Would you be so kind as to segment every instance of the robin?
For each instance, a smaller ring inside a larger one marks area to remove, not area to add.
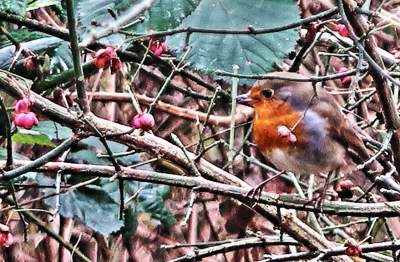
[[[274,79],[270,80],[261,80],[255,83],[248,93],[238,96],[238,102],[254,107],[255,113],[252,133],[254,142],[265,157],[269,159],[278,169],[300,174],[310,174],[327,173],[331,174],[345,165],[345,156],[349,148],[355,151],[363,161],[369,158],[369,154],[359,135],[341,110],[334,97],[322,88],[316,88],[309,82],[299,82],[284,80]],[[302,75],[296,73],[282,72],[273,72],[270,76],[303,79]]]

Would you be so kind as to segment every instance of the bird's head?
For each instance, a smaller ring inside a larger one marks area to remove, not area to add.
[[[274,89],[268,87],[262,86],[253,86],[247,93],[237,96],[237,102],[240,103],[248,105],[254,107],[259,106],[257,105],[267,104],[273,100],[275,100],[274,93],[275,93]]]
[[[248,92],[237,97],[237,102],[254,107],[255,109],[268,107],[271,108],[281,108],[284,103],[296,110],[302,111],[308,103],[309,98],[315,93],[311,83],[303,82],[290,81],[287,79],[300,79],[305,77],[296,73],[282,72],[275,72],[268,75],[271,79],[257,81],[254,85]]]

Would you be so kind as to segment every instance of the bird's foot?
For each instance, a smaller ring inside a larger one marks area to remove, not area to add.
[[[254,200],[259,200],[262,194],[263,189],[266,183],[267,183],[271,180],[269,179],[266,180],[260,183],[256,186],[249,190],[246,195],[248,198],[249,196]]]
[[[312,204],[313,204],[314,209],[318,212],[322,214],[323,212],[323,205],[325,198],[324,200],[324,196],[320,195],[318,196],[313,198],[308,201],[303,205],[304,207],[309,205]]]

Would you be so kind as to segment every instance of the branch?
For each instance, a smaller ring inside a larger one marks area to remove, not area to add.
[[[64,152],[68,149],[78,140],[77,137],[74,136],[66,140],[58,146],[49,152],[35,160],[23,166],[21,166],[12,170],[8,171],[2,173],[0,177],[0,181],[9,180],[16,178],[22,175],[39,167],[49,161],[54,159],[56,157]]]
[[[328,250],[321,250],[309,252],[301,252],[293,254],[277,255],[275,256],[273,255],[268,258],[264,260],[258,262],[267,262],[288,261],[294,261],[305,260],[310,261],[310,259],[318,257],[318,261],[325,261],[330,257],[341,255],[344,255],[346,252],[346,247],[339,247],[334,249]],[[366,253],[382,251],[389,251],[387,250],[394,251],[400,249],[400,241],[390,241],[378,243],[369,244],[361,245],[360,246],[362,253]]]
[[[12,14],[2,11],[0,11],[0,20],[16,24],[21,26],[25,26],[28,28],[42,32],[59,38],[64,40],[69,41],[69,35],[67,30],[62,29],[53,27],[37,21],[36,20],[27,18]]]
[[[203,122],[207,119],[207,113],[197,111],[192,109],[184,108],[173,105],[160,101],[155,104],[155,108],[164,112],[189,120],[196,121],[198,117],[198,119]],[[130,102],[130,98],[129,94],[125,93],[96,92],[94,92],[92,100],[95,101],[107,101],[126,102]],[[249,120],[253,113],[253,109],[244,105],[237,113],[235,116],[236,121],[236,125],[239,124],[244,123]],[[229,126],[230,120],[230,116],[209,115],[208,124],[219,126]],[[144,95],[135,94],[136,97],[141,104],[148,105],[152,103],[154,99]]]
[[[133,169],[126,167],[121,167],[121,171],[118,174],[118,178],[126,180],[140,181],[186,188],[192,189],[202,192],[207,192],[232,197],[241,201],[246,201],[252,205],[256,203],[264,204],[281,208],[319,213],[330,214],[340,216],[375,217],[395,217],[399,215],[400,205],[400,201],[395,201],[376,203],[364,203],[340,201],[332,201],[326,200],[321,204],[321,208],[317,208],[306,198],[291,194],[279,194],[262,192],[259,198],[255,199],[249,193],[250,188],[243,188],[239,186],[229,185],[219,182],[212,181],[199,176],[184,176],[145,170]],[[115,168],[111,166],[82,164],[78,164],[58,162],[49,162],[42,166],[38,166],[35,170],[42,172],[56,172],[61,170],[67,174],[85,176],[111,177],[115,176]],[[35,161],[15,160],[15,165],[21,167],[32,163]],[[0,163],[0,167],[6,166],[3,159]]]
[[[75,76],[77,89],[78,97],[79,104],[84,113],[90,112],[90,108],[88,102],[84,82],[84,77],[83,70],[81,62],[81,58],[80,51],[78,45],[78,38],[76,30],[76,23],[77,25],[75,10],[76,9],[74,5],[75,1],[73,0],[66,0],[67,11],[68,23],[69,35],[71,46],[72,55],[73,59]]]
[[[119,18],[115,22],[108,24],[110,25],[106,28],[99,30],[99,32],[95,32],[90,35],[80,43],[79,47],[84,48],[82,47],[86,47],[91,44],[97,40],[101,38],[117,32],[121,29],[120,28],[127,24],[146,10],[150,8],[154,1],[155,0],[144,0],[143,2],[137,3],[127,11],[126,11],[124,15]]]
[[[184,256],[174,259],[168,261],[171,262],[186,262],[197,261],[203,258],[215,255],[221,253],[225,253],[245,248],[258,247],[270,246],[275,245],[297,245],[297,242],[289,239],[282,240],[278,237],[250,237],[245,239],[239,240],[235,240],[230,242],[215,246],[194,251]]]

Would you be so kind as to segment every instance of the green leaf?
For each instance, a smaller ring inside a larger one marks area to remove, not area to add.
[[[53,49],[48,50],[46,53],[51,57],[50,66],[50,72],[54,74],[55,73],[61,73],[69,69],[73,68],[72,54],[68,44],[69,43],[65,42]]]
[[[124,195],[125,199],[126,199],[133,195],[141,188],[141,190],[136,201],[131,201],[129,204],[130,207],[134,207],[137,212],[145,212],[150,214],[152,218],[156,222],[161,223],[166,226],[171,226],[177,222],[169,210],[165,205],[165,201],[169,195],[170,187],[166,185],[155,184],[142,182],[128,181],[124,181]],[[119,202],[120,195],[119,194],[119,190],[118,181],[111,182],[107,179],[102,179],[102,188],[110,194],[114,201]]]
[[[122,15],[121,14],[132,6],[132,0],[79,0],[77,6],[77,11],[78,21],[80,25],[79,30],[80,38],[83,39],[88,36],[93,32],[99,31],[107,27],[111,23],[115,21],[115,20],[110,13],[109,9],[118,16]],[[125,36],[121,34],[113,34],[109,36],[101,39],[100,38],[99,42],[106,45],[113,45],[122,44],[125,39]]]
[[[81,140],[79,144],[86,148],[78,151],[71,152],[66,159],[71,162],[78,163],[92,164],[111,165],[111,162],[105,157],[100,158],[96,156],[99,154],[107,154],[106,150],[104,146],[101,142],[99,138],[95,137],[91,137]],[[137,163],[143,161],[141,155],[137,153],[125,156],[116,158],[117,162],[118,163],[124,166],[132,165]],[[127,151],[128,147],[122,144],[116,142],[110,141],[106,141],[109,147],[113,153],[122,153]],[[148,169],[150,165],[145,165],[140,168],[144,169]]]
[[[93,150],[83,149],[85,150],[80,150],[76,152],[71,152],[68,156],[66,160],[70,162],[81,164],[85,164],[104,165],[111,165],[111,162],[109,161],[105,158],[98,158],[96,152],[92,151]]]
[[[27,5],[27,11],[29,11],[49,6],[54,5],[60,4],[60,0],[32,0],[34,1],[29,1]]]
[[[12,141],[19,144],[42,145],[43,146],[54,147],[56,146],[47,135],[34,131],[31,130],[19,129],[19,132],[14,134],[12,137]]]
[[[170,191],[170,187],[165,185],[161,185],[148,183],[142,183],[143,190],[139,194],[139,202],[137,206],[137,212],[143,212],[150,213],[152,218],[160,222],[164,225],[168,227],[173,225],[177,222],[174,217],[170,211],[165,205],[165,201]]]
[[[1,0],[0,3],[0,11],[7,12],[8,12],[19,15],[24,16],[26,11],[26,4],[25,0]]]
[[[191,34],[189,44],[193,48],[188,56],[188,60],[194,68],[207,73],[211,73],[218,69],[232,71],[232,65],[240,65],[240,73],[249,74],[264,73],[271,70],[276,62],[280,61],[287,53],[294,49],[298,35],[296,30],[292,29],[271,34],[253,35],[217,34],[203,34],[195,33]],[[290,23],[299,19],[296,1],[288,0],[251,1],[245,0],[203,0],[192,14],[183,21],[179,28],[193,27],[211,29],[226,29],[245,30],[250,24],[255,28],[269,28]],[[166,38],[170,49],[175,50],[180,57],[183,53],[186,34],[178,34]],[[251,84],[253,80],[244,81],[240,83]]]
[[[115,202],[105,190],[95,184],[86,186],[60,196],[60,214],[65,217],[77,217],[85,224],[95,230],[106,236],[113,232],[118,231],[123,225],[123,221],[118,219],[119,215],[119,203]],[[54,184],[54,180],[43,176],[38,176],[38,182],[41,184],[46,184],[50,185]],[[45,199],[45,204],[49,206],[55,207],[56,197]],[[50,187],[42,190],[46,194],[54,193],[56,191]]]
[[[137,32],[147,32],[150,30],[161,31],[166,30],[177,27],[181,22],[185,18],[196,8],[200,1],[198,0],[157,0],[149,10],[144,13],[145,17],[145,21],[137,25],[134,29]]]
[[[68,138],[72,136],[73,134],[72,130],[69,128],[61,125],[55,122],[48,120],[44,121],[40,121],[38,125],[32,128],[32,130],[45,135],[49,137],[51,140],[55,139],[59,140],[63,140]]]
[[[137,220],[137,212],[134,211],[133,208],[128,208],[130,209],[125,210],[124,215],[124,225],[121,231],[124,237],[133,237],[136,231],[138,223]]]
[[[44,33],[35,31],[31,31],[27,29],[23,28],[24,29],[18,29],[10,32],[10,34],[17,42],[22,43],[46,37],[48,37],[48,35]],[[0,48],[4,48],[3,47],[12,45],[12,44],[6,36],[2,35],[0,37]]]

